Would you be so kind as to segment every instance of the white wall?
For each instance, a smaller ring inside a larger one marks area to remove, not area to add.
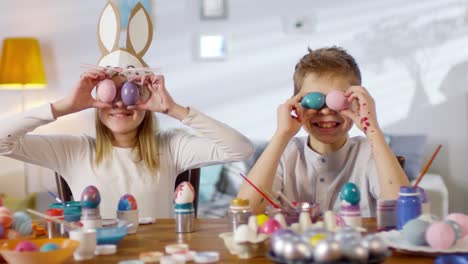
[[[291,95],[293,68],[298,59],[305,53],[307,46],[314,48],[333,45],[343,46],[353,54],[361,66],[365,86],[371,91],[377,103],[379,120],[385,131],[397,133],[426,133],[430,137],[426,152],[428,157],[437,143],[442,143],[444,147],[431,168],[433,172],[442,174],[450,189],[451,211],[468,211],[468,205],[461,199],[468,190],[468,181],[464,173],[468,171],[467,152],[468,125],[466,83],[468,68],[468,25],[464,21],[466,5],[464,1],[446,0],[410,1],[397,0],[375,1],[368,0],[350,1],[331,1],[229,0],[229,19],[219,21],[200,21],[198,0],[156,0],[153,9],[155,32],[153,43],[145,58],[146,62],[153,67],[161,67],[166,77],[168,89],[179,103],[193,106],[233,126],[252,138],[269,139],[275,128],[275,107]],[[79,63],[95,63],[100,55],[97,44],[96,27],[98,18],[105,1],[18,0],[0,2],[0,38],[15,36],[36,36],[41,42],[49,84],[47,90],[27,93],[26,106],[30,107],[65,96],[81,73]],[[230,39],[230,53],[227,61],[201,62],[193,59],[194,40],[198,33],[223,33]],[[65,118],[41,130],[46,132],[93,133],[92,111]],[[311,34],[286,34],[284,28],[285,17],[289,21],[296,16],[306,18],[316,23]],[[0,91],[1,115],[5,116],[20,110],[21,98],[17,92]],[[33,180],[30,189],[38,189],[39,183],[54,186],[49,172],[28,166],[28,173]],[[7,179],[0,174],[0,192],[19,192],[22,184],[6,188]],[[160,124],[165,128],[179,125],[163,117]],[[21,175],[21,165],[6,165],[1,158],[0,167],[15,167]],[[355,129],[352,134],[360,134]]]

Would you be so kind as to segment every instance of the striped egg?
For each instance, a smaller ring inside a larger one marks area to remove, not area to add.
[[[13,214],[8,208],[4,207],[0,207],[0,225],[1,225],[6,229],[10,228],[13,222]]]
[[[13,213],[13,223],[12,228],[18,232],[21,236],[27,236],[31,234],[32,232],[32,220],[30,216],[26,213],[21,211]]]

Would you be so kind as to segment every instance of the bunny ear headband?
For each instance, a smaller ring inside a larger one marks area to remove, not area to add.
[[[102,56],[99,60],[97,65],[82,64],[81,66],[87,68],[102,68],[113,74],[120,74],[128,77],[132,75],[144,75],[152,73],[158,70],[149,68],[142,58],[149,48],[152,41],[153,33],[153,26],[149,15],[142,4],[138,3],[133,9],[130,16],[126,32],[126,43],[125,47],[119,47],[119,40],[121,33],[121,20],[118,7],[109,0],[101,14],[98,25],[98,41]]]

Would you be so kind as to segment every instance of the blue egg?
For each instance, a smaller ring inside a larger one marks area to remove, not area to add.
[[[46,252],[60,249],[60,248],[57,244],[53,243],[48,243],[44,244],[40,249],[40,252]]]
[[[91,185],[90,185],[83,190],[81,197],[81,203],[83,208],[96,208],[99,206],[101,199],[100,194],[98,190],[95,186]]]
[[[17,231],[20,235],[25,236],[29,236],[32,232],[32,220],[30,216],[26,213],[22,211],[18,211],[20,212],[15,212],[13,215],[13,221],[12,228]]]
[[[325,96],[323,93],[317,92],[313,92],[304,96],[301,102],[302,107],[309,109],[311,109],[320,110],[325,104]]]
[[[128,106],[131,106],[136,104],[140,94],[138,87],[138,85],[132,82],[131,82],[126,81],[122,87],[121,93],[121,97],[124,104]]]
[[[427,242],[425,236],[426,231],[430,224],[429,222],[419,219],[416,218],[409,221],[404,225],[401,234],[404,239],[410,243],[414,245],[422,246],[427,245]]]
[[[341,189],[340,192],[340,199],[345,201],[353,205],[355,205],[359,204],[360,200],[360,191],[357,185],[351,182],[347,182],[349,183],[344,184]]]

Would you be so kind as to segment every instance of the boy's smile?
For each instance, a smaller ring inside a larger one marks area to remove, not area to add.
[[[309,133],[309,146],[316,151],[322,154],[338,150],[345,143],[348,136],[348,132],[351,128],[353,123],[350,119],[346,118],[337,112],[326,106],[319,110],[307,109],[302,108],[303,114],[302,116],[304,129]],[[350,79],[345,76],[335,74],[335,75],[328,74],[318,75],[314,73],[310,73],[305,76],[300,92],[301,95],[305,95],[312,92],[320,92],[326,95],[331,91],[334,90],[346,91],[351,85]]]

